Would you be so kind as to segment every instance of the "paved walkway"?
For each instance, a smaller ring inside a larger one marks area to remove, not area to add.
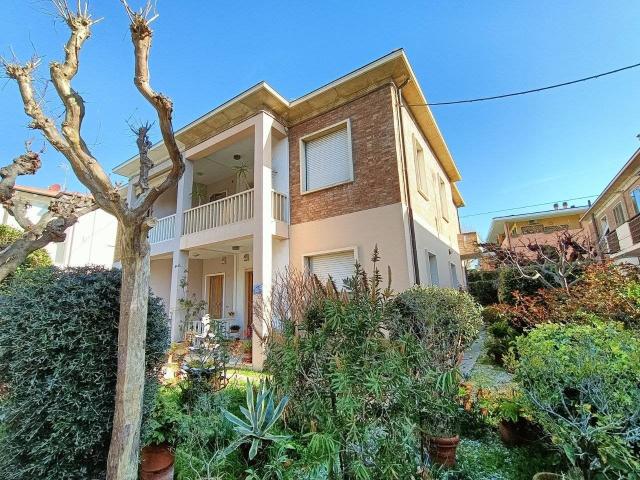
[[[486,331],[483,327],[480,331],[479,336],[465,352],[460,368],[462,374],[466,379],[476,364],[483,351],[484,344],[486,339]]]

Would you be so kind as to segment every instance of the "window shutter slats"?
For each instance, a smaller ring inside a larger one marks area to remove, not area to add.
[[[321,282],[325,284],[330,276],[334,281],[339,290],[342,288],[344,279],[351,278],[354,274],[354,265],[355,261],[353,251],[345,251],[309,257],[309,269],[311,273],[316,275]]]
[[[351,174],[348,131],[346,125],[344,127],[321,137],[304,142],[305,148],[306,172],[306,190],[312,190],[351,180]]]

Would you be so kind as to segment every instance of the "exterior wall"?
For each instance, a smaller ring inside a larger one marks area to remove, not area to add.
[[[397,203],[401,201],[398,173],[391,86],[379,89],[351,102],[289,128],[290,186],[290,195],[291,225],[309,222]],[[354,178],[352,182],[301,195],[300,174],[300,138],[347,119],[351,120],[352,151],[354,166]]]
[[[176,214],[176,196],[177,192],[175,187],[166,191],[158,198],[154,204],[153,209],[153,215],[158,219],[171,215]]]
[[[525,244],[536,241],[541,244],[554,244],[557,239],[557,232],[543,233],[522,233],[522,228],[532,224],[529,220],[518,221],[506,223],[506,228],[510,231],[511,243],[514,248],[519,244],[523,243]],[[566,215],[543,218],[533,220],[533,224],[541,225],[544,227],[560,227],[566,225],[571,233],[577,233],[583,230],[583,226],[580,220],[585,211],[578,213],[571,213],[569,211]],[[501,233],[497,238],[503,247],[508,247],[508,240],[505,234]]]
[[[598,209],[594,209],[594,215],[598,223],[603,215],[606,215],[611,231],[617,228],[621,225],[616,224],[613,212],[614,207],[619,203],[622,203],[626,221],[636,216],[630,194],[636,187],[640,186],[640,178],[634,175],[626,181],[622,189],[615,193],[611,200]]]
[[[171,287],[171,283],[172,259],[152,259],[150,263],[150,286],[151,290],[154,294],[162,299],[167,313],[170,314],[169,307],[169,303]]]
[[[52,256],[55,264],[60,266],[71,267],[89,265],[99,265],[108,268],[113,266],[117,229],[117,220],[111,215],[102,210],[97,210],[81,216],[76,223],[66,231],[66,238],[64,243],[48,245],[56,250],[55,256]]]
[[[370,257],[374,247],[378,246],[382,259],[379,267],[385,283],[387,282],[387,264],[392,268],[392,288],[398,292],[410,286],[405,237],[404,232],[402,203],[395,204],[309,222],[295,224],[290,226],[290,264],[292,268],[300,269],[304,268],[303,260],[306,255],[335,250],[356,248],[358,261],[370,272]]]
[[[438,285],[442,287],[447,287],[456,288],[460,286],[464,286],[466,279],[462,266],[462,262],[459,253],[444,242],[434,233],[431,225],[424,225],[420,218],[415,223],[416,244],[420,278],[420,283],[424,285],[431,285],[430,273],[427,256],[428,252],[436,256],[439,281]],[[452,285],[452,277],[450,269],[450,262],[455,266],[458,283],[458,285]]]
[[[416,225],[430,232],[430,242],[443,242],[452,249],[459,253],[458,236],[460,234],[457,208],[453,202],[451,184],[446,173],[432,151],[428,142],[417,126],[412,116],[403,107],[403,125],[406,154],[407,173],[412,207]],[[423,152],[427,176],[426,196],[418,191],[416,158],[417,152],[416,144],[420,146]],[[440,203],[439,184],[440,179],[444,180],[446,201],[444,205]],[[443,208],[448,212],[448,219],[444,219],[442,215]]]

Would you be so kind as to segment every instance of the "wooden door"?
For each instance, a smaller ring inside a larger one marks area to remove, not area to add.
[[[223,285],[224,275],[215,275],[210,277],[209,278],[208,307],[208,312],[211,318],[216,319],[221,319],[223,315]]]
[[[245,297],[246,301],[245,316],[245,332],[252,325],[253,319],[253,271],[245,271]]]

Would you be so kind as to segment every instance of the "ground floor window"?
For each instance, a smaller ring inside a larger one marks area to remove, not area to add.
[[[451,284],[452,288],[459,288],[460,285],[458,280],[457,269],[456,265],[454,263],[450,263],[451,280]]]
[[[353,276],[355,259],[354,251],[351,249],[349,250],[312,255],[306,257],[306,265],[310,273],[316,275],[323,284],[331,277],[339,289],[343,287],[344,280]]]
[[[428,272],[429,284],[433,286],[437,286],[440,284],[439,281],[438,268],[437,259],[436,255],[432,253],[427,251],[426,253],[427,261],[427,268]]]

